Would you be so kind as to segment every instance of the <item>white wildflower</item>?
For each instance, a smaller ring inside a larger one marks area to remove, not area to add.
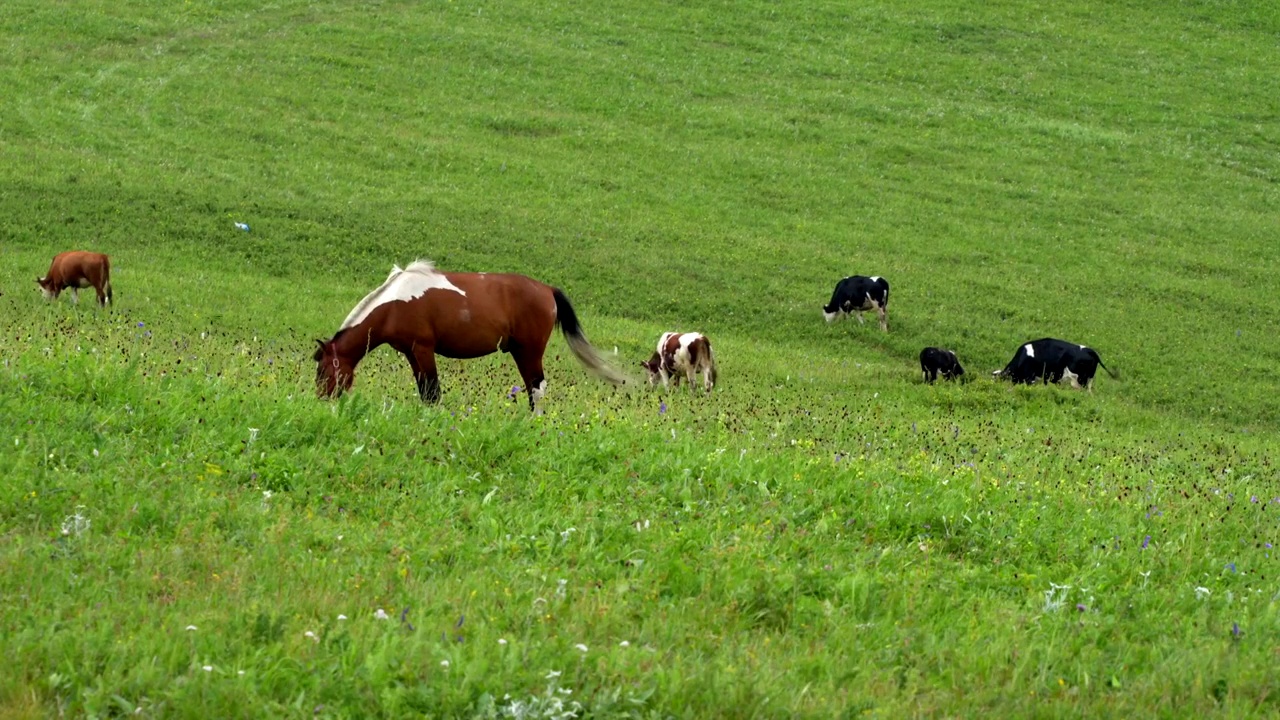
[[[588,652],[588,646],[584,644],[580,643],[575,645],[575,648],[584,653]]]
[[[379,608],[374,612],[374,618],[380,620],[388,620],[390,616],[383,609]]]
[[[347,620],[349,618],[344,614],[339,614],[337,617],[338,620],[341,621]]]
[[[1211,591],[1205,587],[1201,586],[1194,589],[1197,599],[1203,599],[1211,594]]]
[[[189,625],[184,629],[187,631],[195,631],[198,629],[197,626],[193,625]]]

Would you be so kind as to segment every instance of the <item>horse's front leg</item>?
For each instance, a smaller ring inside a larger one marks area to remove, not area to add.
[[[433,347],[416,345],[411,350],[403,352],[408,360],[414,375],[420,397],[423,402],[430,404],[438,403],[441,398],[441,392]]]

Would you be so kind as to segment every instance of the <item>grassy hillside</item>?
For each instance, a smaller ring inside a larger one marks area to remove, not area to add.
[[[342,2],[16,3],[0,11],[0,189],[0,642],[15,672],[0,674],[0,715],[306,716],[777,716],[1275,713],[1271,676],[1279,490],[1270,452],[1280,414],[1277,259],[1279,14],[1267,3],[885,4],[535,4]],[[723,383],[711,399],[595,385],[553,339],[546,417],[506,398],[518,376],[507,357],[443,364],[444,404],[421,408],[402,360],[384,349],[359,367],[355,394],[333,404],[313,399],[311,350],[391,267],[422,256],[450,270],[519,271],[566,289],[594,341],[632,371],[664,329],[702,329],[716,345]],[[1124,380],[1100,377],[1093,393],[1002,386],[986,379],[1023,341],[1048,335],[1091,344]],[[55,252],[75,247],[111,253],[117,308],[42,303],[33,282]],[[841,276],[882,274],[894,285],[887,336],[870,324],[825,326],[818,311]],[[962,386],[923,386],[914,358],[925,344],[954,347],[975,380]]]

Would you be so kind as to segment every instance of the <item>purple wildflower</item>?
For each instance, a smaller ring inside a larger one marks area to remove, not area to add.
[[[137,327],[144,327],[145,325],[145,323],[141,321],[140,321],[137,323]]]
[[[659,415],[667,413],[667,406],[665,401],[661,401],[659,408]]]
[[[1232,629],[1232,633],[1234,637],[1238,639],[1242,633],[1237,622],[1233,622]]]
[[[1254,496],[1251,496],[1251,502],[1256,504],[1257,502],[1258,504],[1258,498],[1256,495],[1252,495]]]
[[[1148,534],[1146,537],[1145,535],[1142,545],[1142,549],[1146,549],[1148,546],[1151,538]]]
[[[1230,570],[1230,571],[1234,573],[1237,572],[1235,563],[1231,562],[1226,565],[1225,568]]]
[[[1088,609],[1086,605],[1082,603],[1078,603],[1075,608],[1080,612],[1084,612]]]
[[[508,394],[508,398],[514,400],[518,395],[521,391],[521,387],[515,384],[511,389]]]

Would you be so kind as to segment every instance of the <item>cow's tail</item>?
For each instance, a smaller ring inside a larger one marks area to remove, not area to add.
[[[614,384],[627,384],[632,380],[608,364],[587,339],[569,299],[558,288],[552,288],[556,306],[557,316],[556,321],[559,325],[571,350],[581,363],[594,375],[601,379]]]
[[[113,291],[110,279],[110,259],[104,259],[104,271],[103,282],[104,286],[103,291],[107,301],[107,304],[114,305],[113,295]]]
[[[1096,350],[1089,348],[1087,350],[1093,359],[1095,359],[1102,368],[1114,379],[1120,379],[1120,375],[1118,371],[1113,371],[1105,366]]]
[[[718,383],[718,368],[714,352],[709,343],[708,342],[707,347],[709,366],[709,375],[711,383],[713,387]]]

